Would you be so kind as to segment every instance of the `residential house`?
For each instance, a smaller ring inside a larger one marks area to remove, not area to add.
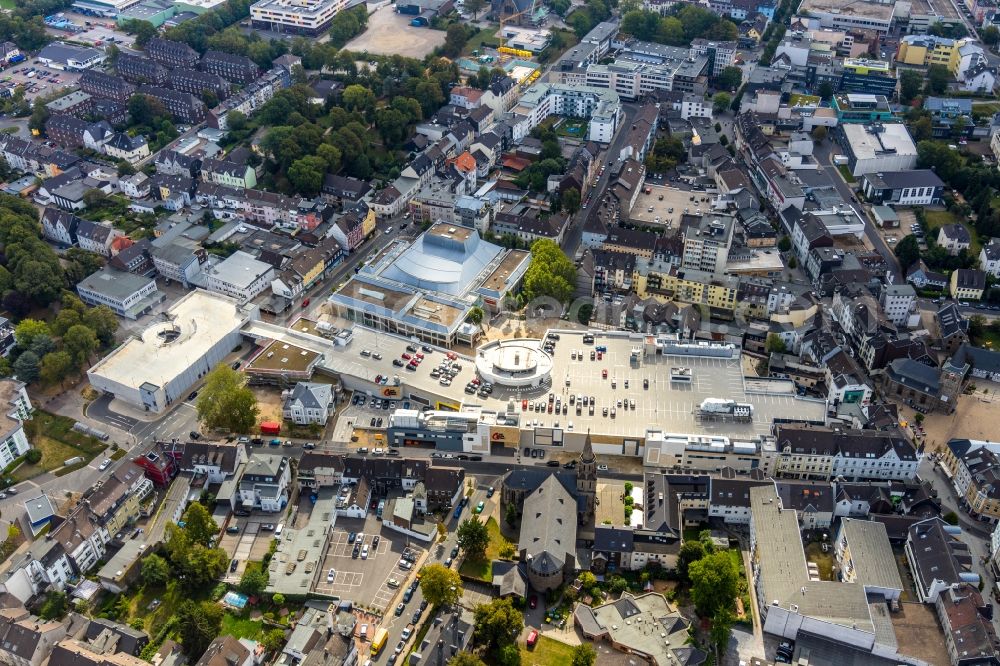
[[[209,49],[201,59],[201,69],[205,72],[219,76],[234,83],[247,84],[256,80],[261,74],[259,67],[251,60],[245,56],[227,53]]]
[[[990,241],[983,245],[979,256],[980,266],[981,269],[994,277],[1000,277],[1000,238],[991,238]]]
[[[213,159],[207,159],[203,161],[201,169],[201,178],[207,182],[215,183],[234,188],[250,189],[256,187],[257,182],[255,169],[248,164],[244,155]]]
[[[331,385],[322,383],[304,382],[298,382],[284,400],[282,415],[284,419],[290,420],[299,425],[316,424],[325,425],[328,419],[334,403],[334,398]]]
[[[963,224],[957,223],[943,225],[939,230],[937,243],[951,255],[958,255],[961,250],[968,250],[971,245],[971,237],[969,231]]]
[[[979,583],[979,576],[972,569],[972,556],[967,545],[956,537],[961,530],[952,527],[938,516],[914,524],[909,528],[905,546],[905,553],[914,582],[918,600],[924,603],[936,603],[941,594],[963,583]]]
[[[955,269],[951,275],[949,289],[952,297],[961,301],[968,300],[980,300],[986,287],[986,275],[983,271],[975,269]]]
[[[200,55],[186,43],[163,39],[155,37],[150,39],[145,48],[147,55],[155,61],[171,68],[180,67],[193,68],[198,61]]]
[[[104,152],[109,156],[117,160],[123,160],[131,164],[134,164],[150,156],[150,149],[146,138],[140,135],[134,137],[122,132],[116,132],[104,145]]]
[[[241,505],[244,509],[256,509],[264,512],[275,513],[283,510],[288,501],[291,476],[288,458],[280,455],[256,452],[250,456],[239,483],[239,497]]]
[[[79,218],[76,228],[76,241],[81,249],[99,254],[106,257],[111,256],[111,248],[115,239],[124,236],[124,232],[108,224],[102,224]]]

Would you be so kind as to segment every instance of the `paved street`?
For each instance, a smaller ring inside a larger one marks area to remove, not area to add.
[[[856,199],[853,190],[844,180],[840,172],[832,162],[833,156],[842,150],[833,140],[825,140],[814,147],[814,157],[821,165],[843,199],[849,203],[861,219],[865,221],[865,235],[879,254],[886,260],[894,277],[893,282],[897,284],[902,283],[902,274],[899,263],[892,250],[875,228],[873,223],[868,217],[866,212]]]
[[[572,259],[578,250],[582,237],[582,228],[599,214],[600,204],[614,169],[610,167],[605,170],[603,175],[599,176],[597,185],[591,189],[591,203],[586,210],[579,211],[563,241],[563,249],[566,255]],[[623,122],[614,139],[601,158],[605,166],[609,162],[617,161],[617,157],[629,134],[627,130],[640,107],[636,104],[622,103]]]

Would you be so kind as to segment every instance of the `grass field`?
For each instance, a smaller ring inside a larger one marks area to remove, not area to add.
[[[841,164],[837,168],[847,183],[855,183],[856,179],[851,172],[849,166]]]
[[[534,648],[530,649],[524,644],[520,645],[521,649],[521,666],[562,666],[572,663],[573,647],[545,636],[540,636]]]
[[[14,0],[0,0],[0,9],[9,10],[13,10],[16,6]]]
[[[492,568],[491,564],[493,560],[499,559],[499,550],[504,540],[501,534],[499,526],[495,519],[491,517],[486,524],[491,539],[484,558],[480,559],[465,558],[460,569],[461,574],[485,581],[492,581]]]
[[[227,613],[223,618],[220,635],[231,635],[237,638],[245,638],[253,640],[258,640],[264,635],[263,622],[252,620],[245,616],[238,616]]]
[[[483,28],[478,34],[472,36],[467,42],[461,53],[466,56],[471,56],[473,50],[480,50],[485,46],[495,48],[499,46],[499,41],[495,38],[496,27]],[[484,63],[484,66],[489,67],[495,66],[497,63]]]
[[[74,469],[86,464],[105,449],[107,445],[94,438],[72,430],[73,420],[37,409],[31,419],[25,422],[25,431],[33,446],[42,452],[42,460],[36,465],[24,464],[13,474],[15,481],[23,481],[49,471],[59,470],[63,467],[66,460],[77,457],[84,458],[83,462],[73,466]]]

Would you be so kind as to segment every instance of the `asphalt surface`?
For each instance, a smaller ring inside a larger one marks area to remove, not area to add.
[[[581,209],[577,214],[563,241],[563,249],[565,254],[572,259],[575,255],[581,243],[583,228],[599,214],[600,204],[612,175],[613,168],[606,168],[603,174],[599,176],[597,185],[591,189],[589,195],[591,203],[585,210]],[[600,159],[604,160],[605,167],[609,161],[617,161],[617,157],[628,136],[627,127],[631,126],[632,120],[639,110],[640,105],[632,103],[622,103],[623,122],[614,139]]]

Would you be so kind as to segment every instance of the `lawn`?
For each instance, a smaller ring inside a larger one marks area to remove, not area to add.
[[[77,457],[82,457],[84,462],[72,466],[72,470],[86,464],[105,449],[107,445],[94,438],[72,430],[74,420],[37,409],[31,419],[25,422],[26,435],[33,446],[42,452],[42,461],[36,465],[22,465],[14,475],[15,481],[23,481],[48,471],[62,470],[66,460]]]
[[[525,645],[521,645],[521,660],[522,666],[562,666],[572,663],[573,646],[568,645],[545,636],[539,636],[534,648],[529,648]]]
[[[556,129],[556,134],[572,138],[581,138],[586,137],[587,121],[582,119],[566,119],[564,122],[560,123]]]
[[[473,50],[482,50],[484,46],[495,48],[499,46],[499,41],[495,38],[496,30],[496,26],[483,29],[477,34],[473,35],[467,42],[461,53],[466,56],[471,56]],[[494,62],[492,63],[483,63],[483,65],[490,68],[498,64]]]
[[[1000,349],[1000,334],[999,334],[988,326],[984,326],[982,334],[973,337],[972,343],[976,346],[996,351]]]
[[[16,7],[14,0],[0,0],[0,9],[12,10]]]
[[[465,558],[460,569],[460,574],[482,580],[492,582],[492,561],[498,559],[500,547],[504,540],[501,534],[499,526],[495,519],[491,517],[486,523],[490,538],[490,542],[484,558]]]
[[[857,178],[852,174],[848,165],[842,165],[837,166],[838,171],[840,172],[844,179],[848,183],[855,183]]]
[[[264,634],[263,622],[249,619],[246,615],[239,616],[227,613],[223,618],[220,635],[231,635],[237,638],[245,638],[253,640],[259,640]]]

